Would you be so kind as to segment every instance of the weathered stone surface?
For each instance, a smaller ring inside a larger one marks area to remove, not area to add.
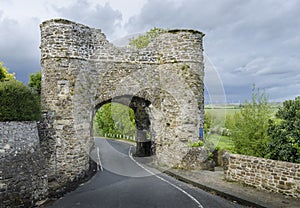
[[[0,122],[0,197],[1,207],[31,207],[38,201],[45,199],[48,195],[48,181],[45,169],[45,161],[41,156],[37,125],[36,122]]]
[[[149,132],[154,143],[158,162],[170,166],[183,166],[186,162],[186,155],[190,153],[187,140],[197,141],[199,133],[199,128],[203,128],[204,74],[202,39],[204,35],[200,32],[191,30],[171,30],[159,36],[145,48],[140,50],[116,47],[107,41],[105,35],[99,30],[61,19],[47,21],[41,24],[41,53],[42,75],[42,106],[45,113],[41,135],[42,149],[47,161],[48,176],[52,183],[61,186],[73,180],[81,173],[86,172],[89,168],[89,154],[93,147],[92,121],[96,110],[104,104],[110,102],[118,102],[134,108],[137,126],[137,142],[142,142],[147,139],[140,133],[145,131]]]
[[[241,182],[263,190],[275,192],[280,193],[296,198],[300,198],[300,177],[296,175],[300,173],[300,166],[299,164],[273,160],[242,155],[232,154],[228,153],[224,155],[225,175],[226,180]]]
[[[179,168],[189,169],[206,170],[214,170],[215,164],[214,160],[212,158],[211,154],[212,154],[209,150],[209,149],[204,146],[200,147],[197,147],[189,148],[189,150],[185,157],[183,159],[180,167]]]

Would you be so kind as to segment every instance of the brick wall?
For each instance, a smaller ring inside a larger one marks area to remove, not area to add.
[[[227,153],[224,157],[225,165],[225,177],[227,180],[241,182],[248,185],[264,190],[269,191],[280,193],[296,198],[300,199],[300,164],[291,163],[287,162],[279,161],[242,155],[232,154]]]

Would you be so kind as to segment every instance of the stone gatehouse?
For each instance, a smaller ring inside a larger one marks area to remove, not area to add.
[[[109,102],[117,102],[131,107],[135,113],[137,131],[136,136],[137,142],[147,142],[146,132],[150,133],[151,139],[156,145],[156,157],[158,162],[170,166],[183,166],[182,160],[190,150],[188,143],[199,139],[199,129],[203,127],[204,80],[204,72],[202,39],[204,35],[200,31],[188,30],[170,30],[160,35],[145,48],[140,50],[127,47],[117,47],[110,43],[99,29],[92,28],[63,19],[54,19],[41,23],[41,46],[42,86],[42,107],[44,111],[43,122],[40,129],[41,147],[45,157],[50,190],[57,190],[67,183],[83,176],[90,168],[90,153],[93,149],[93,118],[98,108]]]

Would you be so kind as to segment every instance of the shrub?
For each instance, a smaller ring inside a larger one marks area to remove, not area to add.
[[[271,118],[272,114],[269,102],[267,97],[264,92],[260,93],[259,89],[255,93],[255,87],[253,87],[252,96],[252,102],[245,102],[243,107],[240,112],[235,113],[231,119],[229,116],[226,125],[229,129],[230,135],[234,145],[234,151],[238,153],[238,154],[242,154],[260,157],[264,157],[267,153],[267,145],[270,140],[268,133],[268,122]]]
[[[35,72],[37,73],[30,74],[30,78],[29,81],[28,86],[34,90],[35,90],[36,93],[40,95],[41,93],[41,72]]]
[[[284,102],[282,107],[278,111],[276,115],[277,120],[269,122],[269,133],[271,140],[268,145],[268,153],[267,157],[276,160],[280,160],[297,163],[300,163],[300,97],[296,97],[295,100],[288,100]]]
[[[40,102],[38,97],[36,93],[19,81],[13,80],[8,81],[0,82],[0,121],[31,121],[40,119],[41,111]]]

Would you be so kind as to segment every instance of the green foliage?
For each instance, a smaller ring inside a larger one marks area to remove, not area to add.
[[[13,73],[8,73],[8,70],[4,67],[2,62],[0,62],[0,82],[5,81],[14,80],[15,78],[15,74]]]
[[[11,81],[0,82],[0,121],[26,121],[39,120],[41,115],[40,110],[40,104],[38,96],[28,87],[22,83],[18,81],[14,80],[9,80]]]
[[[204,144],[204,142],[200,140],[197,142],[193,142],[188,145],[191,147],[202,147]]]
[[[224,149],[229,151],[233,153],[235,153],[234,149],[234,145],[232,140],[231,138],[227,136],[223,136],[216,134],[210,134],[206,136],[205,141],[207,141],[213,144],[216,149]]]
[[[136,127],[135,122],[134,111],[130,108],[124,105],[117,103],[109,103],[104,105],[100,108],[96,114],[95,119],[95,130],[97,135],[103,136],[106,134],[118,134],[130,136],[134,136]]]
[[[270,140],[268,133],[268,122],[270,118],[271,120],[272,112],[267,97],[264,92],[261,93],[259,89],[255,92],[255,87],[253,87],[252,94],[252,102],[250,103],[246,101],[244,104],[244,108],[241,109],[241,111],[236,113],[232,116],[227,116],[226,126],[230,131],[230,136],[234,144],[234,150],[236,153],[250,155],[260,157],[264,157],[267,153],[267,145]]]
[[[160,34],[166,32],[164,29],[158,28],[153,28],[144,35],[140,35],[140,36],[134,39],[131,39],[129,43],[129,46],[139,49],[147,47],[150,42],[154,39]]]
[[[204,132],[206,135],[209,131],[211,127],[212,119],[212,115],[209,113],[205,112],[204,117]]]
[[[28,84],[29,87],[33,89],[36,93],[40,95],[41,93],[41,72],[37,72],[33,74],[30,74],[30,78]]]
[[[295,162],[300,163],[300,97],[296,97],[295,100],[288,100],[284,102],[282,107],[278,111],[276,115],[277,120],[273,121],[270,121],[269,133],[271,140],[268,146],[269,153],[266,157],[277,160],[281,160],[291,162]]]

